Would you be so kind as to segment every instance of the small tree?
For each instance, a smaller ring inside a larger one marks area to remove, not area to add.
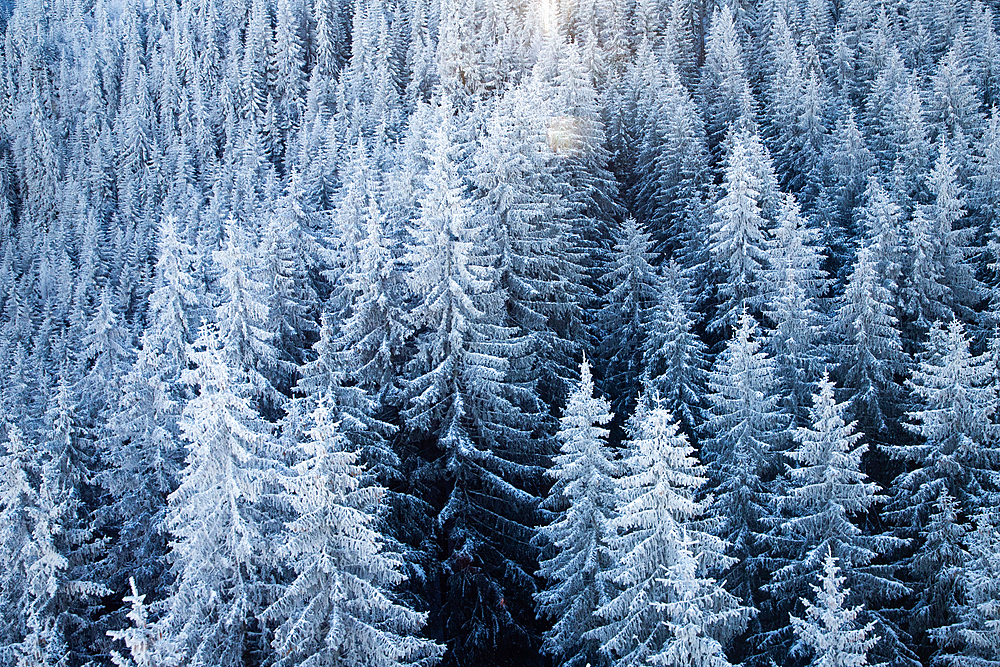
[[[836,558],[828,552],[823,562],[823,571],[820,576],[820,586],[810,584],[817,596],[815,604],[803,598],[806,612],[806,618],[791,616],[792,627],[798,639],[796,647],[800,653],[812,655],[811,665],[815,667],[863,667],[868,665],[867,653],[878,643],[879,637],[872,634],[874,621],[858,627],[856,620],[862,610],[861,606],[845,608],[845,602],[850,591],[842,587],[845,580],[836,564]]]
[[[117,641],[124,641],[129,651],[131,659],[124,657],[117,651],[111,651],[112,660],[117,667],[155,667],[159,664],[168,664],[165,662],[157,661],[154,657],[156,634],[148,619],[148,608],[144,601],[146,595],[139,595],[134,579],[130,577],[129,582],[132,594],[122,599],[132,607],[126,617],[133,622],[133,627],[122,630],[107,630],[107,635]]]

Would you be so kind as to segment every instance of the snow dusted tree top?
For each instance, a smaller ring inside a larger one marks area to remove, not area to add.
[[[824,559],[819,585],[810,584],[816,595],[815,602],[804,599],[806,618],[791,617],[792,627],[799,640],[797,647],[799,652],[813,656],[810,663],[813,667],[865,667],[868,663],[867,653],[879,642],[879,637],[872,634],[874,621],[859,627],[856,620],[863,607],[848,608],[844,606],[850,591],[843,587],[845,579],[841,575],[834,556],[828,552]]]

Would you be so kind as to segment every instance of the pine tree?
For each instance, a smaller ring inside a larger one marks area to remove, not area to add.
[[[216,308],[216,317],[219,324],[219,340],[227,365],[241,379],[241,388],[249,392],[247,396],[273,403],[280,403],[281,399],[271,380],[277,360],[277,354],[272,344],[273,336],[267,329],[269,313],[265,298],[265,287],[254,275],[254,264],[250,241],[237,222],[231,221],[226,224],[226,248],[213,253],[215,262],[221,270],[221,282],[224,292],[223,300]]]
[[[242,666],[246,651],[260,650],[255,617],[265,606],[265,586],[272,557],[268,547],[275,516],[267,498],[275,489],[275,475],[284,468],[267,425],[250,405],[251,381],[242,371],[231,368],[216,325],[204,324],[189,355],[196,368],[184,372],[184,380],[199,389],[183,410],[180,427],[190,449],[178,488],[169,495],[165,526],[171,533],[170,560],[175,582],[166,604],[166,615],[157,623],[157,630],[163,637],[162,651],[183,656],[188,665]]]
[[[597,641],[584,639],[584,635],[601,624],[595,612],[610,600],[613,589],[601,574],[613,566],[610,544],[612,533],[609,523],[614,517],[614,501],[618,468],[607,445],[609,433],[605,427],[612,419],[609,401],[594,396],[594,386],[588,362],[584,358],[580,370],[581,381],[568,399],[557,437],[563,444],[547,474],[555,480],[546,504],[555,512],[552,522],[539,530],[537,539],[549,557],[541,559],[538,574],[551,583],[535,595],[539,613],[554,619],[553,627],[545,633],[543,649],[566,665],[600,664]]]
[[[602,278],[607,290],[603,297],[604,305],[598,317],[598,325],[601,331],[600,353],[605,363],[605,386],[614,406],[620,410],[631,406],[638,391],[638,380],[642,370],[642,351],[645,345],[645,333],[651,321],[651,313],[658,299],[660,289],[658,276],[650,263],[654,258],[649,234],[637,224],[633,218],[627,218],[619,233],[612,257]]]
[[[534,78],[504,94],[486,120],[485,133],[473,158],[472,178],[479,198],[477,215],[484,215],[489,234],[496,242],[500,284],[506,295],[506,321],[527,339],[528,348],[522,358],[512,361],[512,380],[537,386],[541,396],[550,402],[560,401],[568,392],[569,378],[573,373],[573,361],[586,334],[582,307],[592,296],[584,285],[585,274],[575,232],[568,220],[571,210],[559,195],[560,189],[555,173],[558,161],[548,143],[551,115],[538,80]]]
[[[987,494],[997,490],[992,471],[996,469],[996,455],[990,444],[995,437],[993,418],[997,410],[997,395],[993,380],[993,361],[986,353],[973,357],[963,325],[954,319],[946,328],[935,326],[930,333],[927,353],[908,383],[918,401],[916,407],[908,413],[909,421],[907,428],[919,438],[918,443],[896,447],[896,456],[915,463],[915,468],[902,474],[895,482],[902,504],[908,506],[908,524],[917,527],[924,525],[933,503],[944,488],[959,502],[965,516],[971,516],[991,500]]]
[[[165,217],[161,226],[155,285],[149,299],[148,323],[144,338],[144,347],[151,355],[154,350],[163,364],[164,380],[174,383],[188,364],[186,353],[191,340],[190,319],[198,302],[192,273],[194,260],[192,247],[178,234],[177,221],[169,217]]]
[[[893,297],[898,300],[903,268],[906,263],[903,246],[905,229],[902,219],[902,211],[876,176],[870,176],[865,193],[865,202],[857,217],[862,221],[877,275]]]
[[[120,381],[130,364],[127,334],[120,325],[119,319],[111,307],[111,296],[107,290],[102,293],[100,305],[94,317],[88,325],[82,343],[86,346],[83,358],[87,367],[77,389],[82,400],[78,407],[85,418],[97,419],[99,413],[103,412],[111,398],[120,393]]]
[[[322,398],[310,417],[311,427],[300,446],[294,473],[280,479],[284,492],[278,501],[291,509],[294,518],[286,523],[278,554],[293,567],[295,578],[281,589],[281,594],[261,615],[278,625],[271,645],[277,657],[274,665],[335,664],[387,667],[399,665],[427,665],[435,663],[444,648],[430,641],[414,636],[426,620],[426,615],[409,610],[397,601],[391,589],[401,582],[400,564],[394,555],[385,551],[384,539],[376,532],[373,524],[385,489],[363,482],[363,471],[349,441],[339,431],[326,398]]]
[[[931,329],[927,353],[909,382],[918,404],[909,413],[907,427],[918,439],[912,444],[896,446],[891,453],[910,464],[894,481],[896,492],[889,515],[899,527],[901,535],[912,539],[914,552],[909,567],[919,597],[917,611],[913,618],[913,632],[922,639],[925,632],[932,636],[953,619],[936,596],[947,594],[947,570],[925,568],[926,560],[939,561],[946,567],[954,549],[955,536],[944,543],[939,521],[950,512],[958,525],[991,504],[996,489],[993,473],[997,465],[995,451],[988,445],[993,439],[992,415],[996,412],[996,391],[993,381],[992,361],[987,354],[972,357],[963,326],[956,320],[945,329],[938,325]]]
[[[744,311],[734,335],[716,361],[709,375],[708,389],[711,413],[704,426],[704,450],[711,481],[708,490],[715,496],[709,514],[721,517],[718,533],[730,545],[728,553],[736,562],[726,576],[731,591],[748,602],[755,601],[766,576],[766,566],[759,558],[770,548],[767,543],[768,523],[776,510],[773,485],[776,452],[784,448],[788,418],[781,410],[774,363],[762,349],[754,319]]]
[[[851,608],[844,607],[851,590],[843,588],[845,580],[836,564],[836,558],[828,552],[823,560],[823,571],[820,575],[820,586],[810,584],[816,594],[816,603],[802,598],[805,607],[806,617],[802,618],[794,616],[790,618],[794,632],[798,637],[797,652],[813,656],[810,664],[819,667],[862,667],[868,664],[868,654],[880,641],[879,637],[873,634],[874,621],[858,627],[857,619],[863,609],[862,605]]]
[[[129,658],[124,657],[117,651],[111,651],[111,658],[116,667],[155,667],[154,656],[156,637],[148,617],[149,610],[145,602],[145,596],[138,593],[134,579],[130,578],[129,582],[132,594],[123,598],[123,602],[129,603],[130,609],[127,616],[134,626],[124,630],[107,631],[108,636],[117,641],[124,641],[130,653]]]
[[[776,363],[789,414],[798,417],[807,405],[812,384],[817,374],[822,360],[818,352],[824,320],[818,300],[826,291],[828,282],[821,267],[824,258],[818,246],[818,235],[801,217],[798,204],[793,195],[787,194],[781,200],[776,227],[768,244],[768,263],[767,282],[772,293],[763,311],[773,325],[768,344]]]
[[[939,634],[957,621],[957,612],[961,605],[961,581],[971,556],[965,546],[969,528],[962,518],[955,500],[946,489],[942,489],[928,517],[921,544],[905,563],[913,580],[921,583],[911,612],[910,629],[916,640],[925,642],[928,630]]]
[[[454,655],[471,660],[487,655],[513,659],[513,646],[524,647],[529,640],[525,625],[533,587],[531,555],[525,548],[531,537],[537,500],[527,491],[537,474],[532,464],[538,456],[527,419],[517,406],[530,403],[531,395],[521,399],[522,389],[507,382],[508,361],[522,349],[499,317],[504,295],[498,291],[494,258],[484,253],[483,227],[476,226],[453,159],[451,105],[445,100],[434,111],[437,126],[430,128],[425,155],[428,167],[418,201],[419,210],[410,230],[414,241],[405,259],[414,268],[407,280],[415,300],[411,315],[416,334],[416,353],[404,370],[404,417],[412,453],[404,454],[404,465],[417,496],[432,508],[442,550],[444,583],[438,617],[432,618]]]
[[[5,611],[0,627],[0,650],[7,660],[13,661],[13,648],[27,633],[26,618],[29,603],[27,583],[29,572],[39,496],[37,485],[40,452],[33,448],[30,441],[26,442],[20,429],[14,424],[6,425],[6,441],[3,449],[0,482],[0,556],[7,565],[0,573],[0,605]]]
[[[723,554],[726,542],[702,530],[698,522],[705,510],[704,502],[695,501],[695,494],[704,482],[703,469],[692,456],[693,449],[667,411],[655,403],[638,416],[621,466],[623,470],[615,516],[609,525],[617,532],[612,542],[616,564],[599,576],[618,589],[614,597],[597,611],[606,622],[586,635],[601,642],[601,649],[619,665],[658,664],[676,666],[691,664],[722,667],[729,664],[721,644],[744,629],[750,611],[709,574],[734,562]]]
[[[403,312],[401,303],[404,278],[393,239],[388,236],[387,219],[374,197],[368,199],[366,233],[357,243],[357,263],[348,267],[344,277],[346,282],[345,293],[351,295],[348,314],[332,342],[338,369],[350,375],[350,381],[387,403],[393,394],[404,341],[410,333],[410,327]]]
[[[649,152],[649,165],[636,187],[638,204],[650,208],[645,221],[654,241],[654,248],[691,269],[703,260],[705,241],[699,236],[703,221],[704,191],[709,179],[709,160],[705,128],[691,95],[684,86],[677,68],[669,63],[663,76],[663,84],[648,101],[652,108],[646,110],[648,126],[644,140],[644,151]]]
[[[713,12],[705,47],[705,58],[698,93],[699,105],[705,118],[706,130],[712,154],[718,161],[725,151],[724,143],[729,133],[736,135],[742,132],[752,133],[756,131],[755,106],[744,70],[742,49],[736,30],[732,8],[725,3]]]

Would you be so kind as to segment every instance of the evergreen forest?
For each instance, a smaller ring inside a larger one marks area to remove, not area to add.
[[[20,0],[0,2],[0,665],[31,667],[1000,667],[1000,2],[996,0]]]

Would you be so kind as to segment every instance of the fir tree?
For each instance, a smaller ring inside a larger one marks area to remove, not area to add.
[[[427,617],[400,605],[391,589],[402,580],[398,558],[384,550],[384,541],[372,526],[385,489],[363,482],[364,476],[349,441],[341,433],[324,398],[310,416],[311,428],[306,434],[292,475],[281,478],[284,493],[280,501],[291,509],[295,518],[287,522],[279,553],[294,569],[295,577],[263,613],[263,617],[278,624],[272,644],[277,657],[275,665],[367,665],[383,667],[402,665],[427,665],[435,663],[444,647],[414,636]]]
[[[901,544],[889,535],[872,535],[854,523],[886,498],[877,493],[878,487],[861,471],[862,455],[867,449],[853,423],[846,423],[844,417],[848,404],[835,401],[833,385],[826,376],[820,382],[810,411],[811,425],[795,431],[796,446],[784,453],[794,463],[788,472],[788,490],[782,501],[785,519],[781,524],[776,552],[783,553],[785,564],[776,571],[768,587],[781,617],[791,602],[805,595],[807,581],[823,570],[831,557],[840,561],[844,575],[854,589],[854,596],[866,605],[883,635],[884,649],[897,660],[905,661],[910,658],[897,630],[877,610],[882,602],[899,600],[910,591],[877,564]]]
[[[852,415],[859,423],[863,432],[874,438],[891,426],[895,417],[893,410],[898,393],[893,375],[902,370],[902,347],[894,311],[891,291],[877,271],[873,251],[870,246],[863,246],[859,251],[834,320],[834,329],[838,337],[839,365],[836,372],[843,385],[852,395]]]
[[[954,608],[956,622],[935,632],[935,639],[948,654],[939,657],[940,663],[964,667],[994,667],[998,662],[997,658],[1000,641],[997,630],[1000,617],[1000,585],[1000,534],[996,526],[996,518],[986,511],[976,516],[976,529],[968,535],[967,542],[970,558],[959,573],[962,602]]]
[[[612,531],[609,523],[614,517],[616,481],[618,468],[607,445],[608,431],[605,427],[612,419],[608,400],[594,396],[594,386],[588,362],[584,358],[580,371],[581,378],[577,388],[569,397],[557,436],[563,445],[547,474],[555,480],[547,504],[554,512],[554,521],[539,530],[538,540],[549,557],[541,559],[538,574],[551,583],[535,595],[539,612],[554,619],[553,628],[546,632],[543,649],[567,665],[599,664],[598,642],[583,636],[601,624],[595,612],[609,602],[614,589],[601,575],[613,566],[610,542]]]
[[[703,503],[695,500],[695,493],[704,482],[703,469],[692,456],[694,450],[666,410],[656,404],[638,414],[622,465],[623,473],[615,513],[610,525],[617,533],[612,542],[616,564],[599,576],[617,589],[612,599],[597,611],[606,622],[586,635],[601,642],[601,650],[621,665],[659,664],[666,665],[696,664],[717,667],[729,665],[721,644],[742,630],[751,611],[708,574],[733,563],[724,553],[726,542],[702,530],[698,522],[706,508]]]
[[[816,594],[816,603],[804,599],[806,618],[791,616],[792,627],[799,640],[797,646],[799,652],[812,656],[810,664],[819,667],[862,667],[868,664],[868,654],[879,641],[879,637],[873,634],[874,621],[858,627],[857,618],[863,609],[861,605],[851,608],[845,606],[850,590],[843,588],[845,580],[836,564],[836,558],[828,552],[823,563],[823,571],[820,575],[820,586],[810,584]]]

